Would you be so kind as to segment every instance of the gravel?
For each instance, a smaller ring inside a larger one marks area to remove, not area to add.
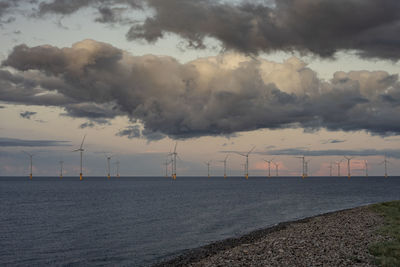
[[[270,228],[255,231],[239,238],[228,239],[192,250],[174,259],[155,265],[158,266],[375,266],[372,255],[367,251],[370,244],[386,239],[378,234],[377,230],[383,223],[383,218],[366,207],[360,207],[352,209],[334,212],[292,222],[282,223]]]

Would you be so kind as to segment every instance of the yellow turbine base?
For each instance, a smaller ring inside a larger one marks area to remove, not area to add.
[[[62,174],[61,176],[60,174],[60,178],[63,178]]]
[[[224,179],[228,178],[226,177],[228,176],[224,175]]]
[[[248,179],[248,174],[246,174],[245,177],[245,179]]]
[[[82,173],[80,173],[80,181],[84,180],[83,179]]]
[[[31,181],[32,179],[32,175],[31,173],[29,177],[30,179]]]
[[[110,175],[108,175],[107,178],[110,179]]]
[[[348,175],[348,179],[352,178],[350,177],[352,176]]]
[[[172,180],[176,180],[176,174],[173,174],[172,178],[174,179]]]

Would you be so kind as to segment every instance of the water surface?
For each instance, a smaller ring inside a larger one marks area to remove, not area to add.
[[[215,241],[244,234],[253,230],[273,225],[280,222],[302,218],[326,212],[378,202],[400,199],[400,178],[364,177],[345,178],[313,177],[305,179],[289,177],[270,178],[252,177],[248,180],[239,177],[231,178],[178,177],[176,181],[161,177],[125,178],[113,179],[90,177],[81,182],[76,178],[34,177],[32,181],[25,177],[2,177],[0,181],[0,266],[13,265],[31,266],[36,265],[119,265],[146,266],[181,253],[186,249],[194,248]]]

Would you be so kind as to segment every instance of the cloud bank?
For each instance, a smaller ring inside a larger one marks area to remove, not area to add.
[[[142,39],[152,43],[172,33],[186,40],[188,45],[195,48],[205,48],[204,39],[210,37],[218,40],[223,48],[248,53],[283,51],[306,53],[310,53],[323,57],[332,57],[338,51],[354,50],[360,57],[398,60],[400,56],[400,2],[396,0],[294,0],[249,0],[228,1],[216,0],[73,0],[68,1],[62,0],[34,1],[30,0],[8,0],[0,2],[0,18],[5,16],[17,7],[26,7],[34,17],[41,18],[54,14],[64,16],[73,14],[84,8],[93,8],[97,10],[97,16],[93,19],[100,23],[118,23],[131,25],[126,35],[128,40]],[[141,21],[133,20],[128,17],[135,10],[146,11],[147,17]]]
[[[27,140],[11,138],[0,137],[0,147],[42,147],[63,146],[71,146],[69,143],[70,141],[47,140]]]
[[[284,149],[272,150],[265,152],[254,152],[259,154],[274,155],[281,155],[292,156],[296,155],[313,156],[337,156],[341,157],[346,156],[385,156],[393,158],[400,159],[400,149],[390,149],[378,150],[374,149],[352,150],[337,150],[333,149],[327,150],[308,150],[300,148],[290,148],[288,149]]]
[[[238,132],[267,128],[272,129],[302,127],[309,130],[315,130],[322,127],[331,130],[357,131],[362,130],[381,135],[398,135],[400,131],[400,117],[392,114],[400,114],[400,84],[397,76],[381,71],[370,72],[366,71],[336,72],[330,81],[320,80],[315,72],[302,61],[293,57],[282,63],[273,62],[259,57],[250,57],[233,53],[222,54],[214,57],[202,58],[183,64],[169,56],[134,56],[108,44],[90,40],[85,40],[67,48],[59,48],[47,45],[32,47],[17,45],[3,62],[0,71],[0,100],[6,102],[65,107],[67,116],[90,118],[100,120],[113,118],[122,115],[128,116],[133,123],[143,123],[143,129],[133,127],[119,133],[131,137],[140,136],[159,139],[161,134],[176,138],[183,138],[213,135],[227,135]]]

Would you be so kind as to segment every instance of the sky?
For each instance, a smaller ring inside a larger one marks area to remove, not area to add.
[[[116,161],[120,161],[120,174],[128,176],[156,176],[165,174],[164,163],[177,142],[177,176],[207,176],[207,162],[211,160],[211,175],[223,175],[223,160],[228,153],[228,175],[243,175],[245,158],[239,155],[255,148],[249,159],[250,176],[267,175],[267,159],[279,164],[279,176],[300,176],[302,171],[300,156],[305,156],[309,161],[309,175],[329,175],[331,163],[337,173],[335,162],[341,161],[341,175],[346,173],[345,155],[353,157],[351,167],[353,175],[364,175],[367,160],[370,175],[383,175],[383,156],[387,155],[389,175],[398,175],[400,171],[400,63],[400,2],[396,0],[317,0],[220,0],[47,0],[0,0],[0,176],[21,176],[29,174],[29,157],[21,151],[33,153],[33,175],[57,176],[59,172],[59,161],[64,161],[64,174],[70,176],[79,175],[79,154],[75,152],[85,134],[84,175],[106,175],[106,154],[112,154],[112,171],[115,175]]]

